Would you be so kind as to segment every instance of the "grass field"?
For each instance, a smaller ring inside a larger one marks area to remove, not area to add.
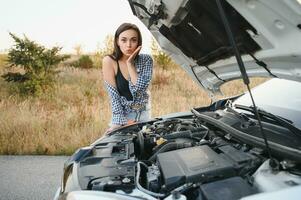
[[[43,154],[50,155],[71,154],[79,147],[88,145],[100,137],[107,128],[111,116],[109,100],[103,85],[100,69],[78,69],[67,67],[61,67],[57,88],[55,94],[46,94],[37,98],[26,98],[16,95],[14,85],[6,82],[0,76],[0,154]],[[159,69],[155,67],[151,88],[152,114],[153,117],[174,112],[185,111],[197,106],[208,105],[210,102],[206,92],[202,91],[178,66],[168,70]],[[222,88],[226,96],[230,96],[241,93],[245,88],[241,81],[233,81]],[[266,80],[264,79],[252,79],[251,87]],[[0,75],[7,71],[2,66],[4,62],[0,61]]]

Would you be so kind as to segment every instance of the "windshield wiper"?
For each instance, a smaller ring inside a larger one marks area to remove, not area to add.
[[[251,120],[248,116],[243,113],[238,112],[232,108],[232,104],[231,101],[228,101],[225,106],[226,110],[227,111],[232,113],[237,116],[241,119],[246,122],[249,122]]]
[[[264,110],[257,108],[258,112],[261,116],[269,118],[275,121],[280,125],[286,128],[296,135],[300,137],[301,137],[301,130],[296,127],[292,124],[293,122],[280,116],[275,115]],[[251,112],[251,113],[255,114],[255,111],[253,106],[247,106],[236,104],[234,106],[235,108]]]
[[[249,127],[250,126],[256,125],[255,121],[253,120],[245,114],[237,111],[236,110],[232,108],[232,104],[230,103],[228,103],[224,106],[226,107],[226,111],[231,113],[238,117],[241,121],[241,126],[245,128]]]

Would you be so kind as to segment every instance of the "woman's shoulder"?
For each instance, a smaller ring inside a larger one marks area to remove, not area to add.
[[[113,63],[116,62],[114,57],[111,55],[107,55],[103,57],[103,62],[109,63]]]
[[[114,57],[111,56],[111,55],[107,55],[103,57],[102,63],[103,67],[109,67],[114,66],[116,62],[114,58]]]
[[[117,69],[116,62],[112,56],[108,55],[104,57],[102,61],[102,70],[105,76],[109,74],[116,74]]]

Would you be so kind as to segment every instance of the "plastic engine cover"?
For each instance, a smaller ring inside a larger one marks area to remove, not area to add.
[[[231,163],[221,157],[208,146],[197,146],[199,147],[194,147],[177,150],[164,153],[158,154],[157,159],[160,169],[162,173],[165,186],[168,190],[175,188],[185,183],[194,182],[192,183],[198,182],[202,183],[234,176],[235,172],[233,167]]]

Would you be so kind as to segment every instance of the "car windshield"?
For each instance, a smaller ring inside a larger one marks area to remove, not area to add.
[[[301,82],[291,81],[282,79],[278,79],[274,78],[260,85],[253,89],[252,88],[252,93],[257,107],[266,111],[290,120],[294,123],[292,124],[301,130]],[[249,93],[247,93],[237,99],[233,103],[234,106],[236,104],[248,106],[253,106]],[[238,110],[241,112],[248,112],[246,111]]]

